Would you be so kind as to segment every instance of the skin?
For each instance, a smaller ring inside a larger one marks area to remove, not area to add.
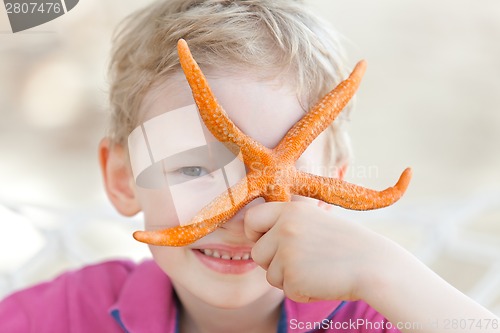
[[[185,332],[233,332],[236,326],[247,332],[274,332],[279,316],[279,306],[283,298],[283,292],[266,281],[266,271],[260,267],[239,275],[217,273],[206,268],[196,257],[193,249],[203,248],[209,244],[252,248],[255,243],[246,237],[243,219],[246,211],[250,208],[263,203],[262,198],[253,201],[222,226],[212,233],[185,247],[150,246],[155,261],[169,276],[184,306],[181,318]],[[206,71],[211,86],[231,118],[242,130],[256,138],[264,145],[271,147],[277,144],[284,134],[304,113],[292,87],[282,86],[279,81],[259,82],[249,74],[242,74],[237,77],[221,75],[217,72]],[[160,193],[136,187],[129,164],[126,148],[103,138],[99,151],[106,189],[110,199],[120,213],[130,216],[143,211],[146,229],[153,229],[159,225],[170,227],[179,224],[165,206],[165,198]],[[173,110],[193,103],[190,89],[182,73],[178,75],[149,92],[146,97],[141,112],[144,119],[149,119],[168,110]],[[302,155],[295,166],[314,172],[314,167],[324,163],[321,153],[325,144],[325,136],[319,136]],[[320,209],[318,200],[306,198],[293,198],[307,202],[308,206]],[[165,144],[177,144],[173,141]]]
[[[212,233],[185,247],[149,246],[155,261],[171,279],[181,302],[181,332],[234,332],[234,327],[243,332],[275,332],[279,314],[279,305],[284,295],[296,301],[305,302],[316,300],[352,300],[363,299],[393,322],[402,321],[426,322],[440,318],[495,318],[495,316],[450,286],[398,245],[359,224],[343,221],[324,209],[325,205],[314,199],[302,199],[289,202],[265,202],[259,198],[247,205],[226,223]],[[232,121],[246,133],[268,147],[274,147],[293,124],[305,113],[291,88],[277,81],[260,82],[247,73],[241,73],[238,77],[221,75],[217,70],[206,71],[210,85]],[[105,138],[100,142],[99,153],[105,187],[111,201],[120,213],[130,216],[143,211],[146,229],[162,225],[169,227],[177,225],[178,221],[168,213],[163,198],[153,191],[144,191],[136,186],[131,172],[126,148]],[[208,269],[195,255],[196,250],[211,245],[250,248],[253,260],[260,266],[243,274],[225,274]],[[192,103],[191,92],[181,73],[147,93],[141,112],[145,119]],[[320,135],[307,149],[297,162],[296,167],[323,165],[322,154],[325,139]],[[429,328],[418,332],[442,332],[442,330]],[[495,332],[484,329],[476,332]],[[177,144],[173,141],[164,144]]]
[[[402,174],[396,185],[383,191],[376,191],[345,182],[337,178],[324,177],[300,171],[294,166],[296,161],[313,140],[335,119],[356,92],[366,68],[366,61],[359,61],[350,76],[322,98],[297,122],[291,128],[275,146],[265,147],[233,123],[217,100],[197,63],[192,56],[186,41],[180,39],[178,43],[178,52],[181,66],[191,89],[201,117],[209,131],[219,140],[233,149],[238,147],[243,161],[250,170],[245,178],[202,208],[189,224],[172,228],[134,233],[134,238],[139,241],[154,245],[173,246],[183,246],[191,243],[213,231],[229,219],[248,203],[258,197],[262,197],[267,201],[290,201],[292,194],[313,198],[348,209],[361,210],[377,209],[391,205],[404,194],[411,178],[411,169],[407,168]],[[229,201],[233,202],[229,210],[227,205]]]
[[[267,279],[273,285],[284,290],[287,296],[299,302],[329,299],[355,300],[363,299],[393,323],[423,323],[422,329],[402,329],[401,332],[418,332],[431,333],[444,332],[446,320],[463,319],[469,324],[482,322],[484,327],[453,328],[453,332],[498,332],[498,325],[495,329],[491,322],[499,323],[499,318],[450,285],[404,249],[390,240],[362,226],[333,218],[330,214],[301,203],[289,203],[272,202],[248,209],[245,218],[245,228],[247,237],[257,242],[252,251],[252,258],[267,270]],[[305,226],[303,219],[316,222],[314,230]],[[330,254],[324,253],[327,247]],[[484,328],[489,320],[490,326]]]

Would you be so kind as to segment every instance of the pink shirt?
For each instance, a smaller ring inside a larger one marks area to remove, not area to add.
[[[53,280],[10,295],[0,303],[0,332],[17,333],[100,333],[128,332],[133,333],[153,332],[176,333],[177,313],[177,306],[172,286],[169,279],[153,261],[136,264],[126,261],[113,261],[86,267],[80,270],[66,273]],[[343,302],[339,301],[302,304],[286,299],[283,304],[282,313],[277,333],[332,332],[364,332],[368,333],[391,332],[400,332],[394,328],[386,329],[392,325],[364,302]]]

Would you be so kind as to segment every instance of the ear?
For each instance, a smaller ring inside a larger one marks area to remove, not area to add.
[[[141,209],[135,190],[133,177],[130,166],[128,162],[128,155],[126,150],[121,144],[113,143],[109,138],[105,138],[100,141],[98,151],[99,159],[103,180],[108,197],[118,212],[126,216],[132,216],[138,213]]]

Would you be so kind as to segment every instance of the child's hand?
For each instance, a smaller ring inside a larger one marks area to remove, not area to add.
[[[244,223],[246,235],[256,243],[252,251],[253,260],[267,271],[267,279],[270,284],[284,290],[286,296],[294,301],[305,302],[313,300],[356,300],[364,297],[363,292],[373,272],[380,269],[385,265],[379,258],[387,259],[384,250],[392,242],[364,227],[355,223],[339,220],[319,207],[303,202],[269,202],[249,209],[246,213]]]
[[[267,270],[267,278],[270,284],[283,290],[287,297],[297,302],[308,302],[314,300],[364,300],[393,323],[416,323],[422,326],[421,333],[442,333],[442,326],[435,326],[452,318],[465,318],[479,322],[483,320],[494,324],[487,329],[482,328],[474,330],[462,329],[455,332],[498,332],[499,318],[451,286],[400,246],[368,229],[359,224],[340,220],[318,207],[304,202],[270,202],[249,208],[245,215],[244,226],[246,235],[256,243],[252,250],[252,256],[255,262]],[[403,328],[401,332],[413,332]]]

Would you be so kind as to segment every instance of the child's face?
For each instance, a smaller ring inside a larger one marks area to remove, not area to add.
[[[243,215],[248,207],[261,203],[264,199],[257,199],[248,205],[216,231],[188,246],[179,248],[150,246],[152,254],[159,265],[171,278],[178,293],[183,293],[202,300],[206,303],[227,308],[234,308],[244,306],[262,297],[281,294],[281,292],[268,284],[265,277],[265,271],[248,259],[253,244],[244,235]],[[292,88],[273,81],[259,82],[249,75],[231,76],[218,76],[213,72],[206,72],[209,83],[216,97],[233,122],[246,134],[268,147],[274,147],[292,125],[306,113]],[[205,194],[202,181],[194,187],[182,186],[183,190],[176,190],[174,199],[171,190],[135,188],[139,203],[144,214],[146,229],[160,229],[176,226],[186,221],[180,221],[179,210],[185,216],[192,217],[206,203],[200,203],[213,195],[209,191]],[[153,89],[146,95],[140,115],[146,120],[194,103],[190,89],[181,73],[163,84]],[[200,126],[192,121],[192,125],[184,121],[182,128],[162,132],[164,139],[161,143],[165,145],[164,149],[177,152],[189,150]],[[316,174],[323,163],[322,157],[326,139],[320,135],[304,153],[298,161],[296,166]],[[202,177],[204,164],[200,154],[188,154],[185,161],[177,161],[175,177]],[[317,204],[316,200],[300,198],[311,202]],[[244,178],[244,173],[237,177]],[[221,258],[213,257],[218,254]]]

